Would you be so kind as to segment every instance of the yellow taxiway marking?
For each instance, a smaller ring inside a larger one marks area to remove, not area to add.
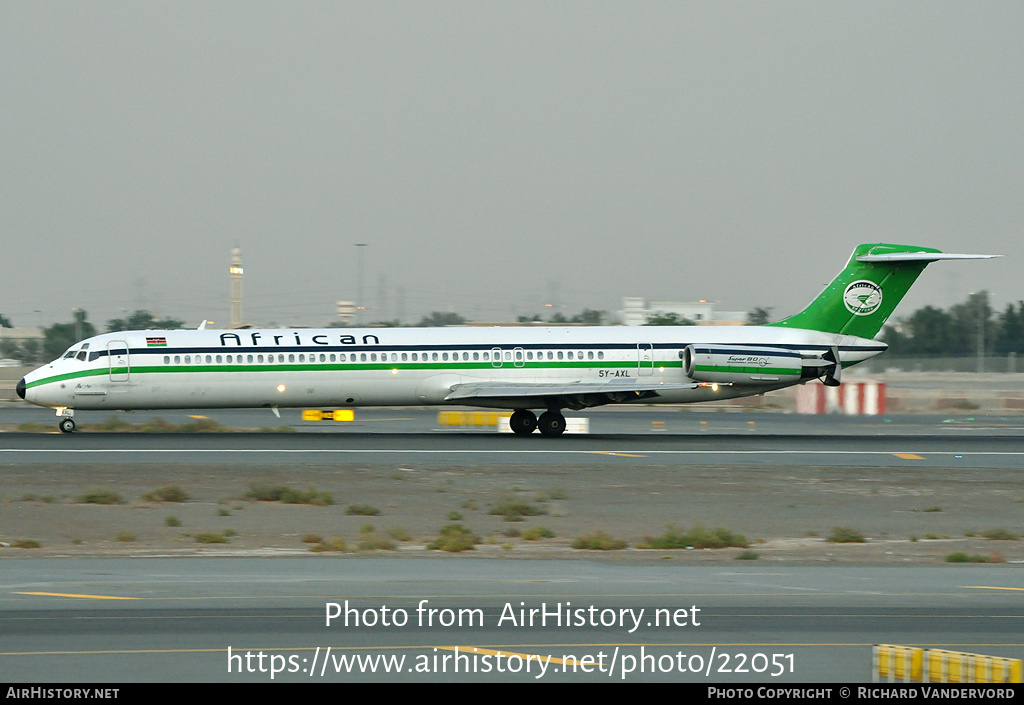
[[[987,586],[963,586],[967,589],[978,589],[1001,590],[1020,591],[1024,591],[1024,587],[1009,587]]]
[[[910,460],[921,460],[925,459],[921,456],[913,453],[894,453],[893,455],[900,458]]]
[[[645,455],[624,453],[619,452],[599,451],[593,451],[593,454],[599,454],[611,456],[627,457],[634,458],[639,458],[646,457]]]
[[[78,594],[57,593],[45,592],[16,592],[15,594],[39,596],[65,597],[72,598],[110,600],[135,600],[140,598],[121,596],[108,596],[100,595]]]
[[[202,415],[189,415],[189,418],[200,419],[208,419],[209,417]]]

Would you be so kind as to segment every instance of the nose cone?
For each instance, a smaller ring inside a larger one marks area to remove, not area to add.
[[[25,379],[23,378],[17,382],[16,387],[16,393],[21,399],[25,399],[26,388]]]

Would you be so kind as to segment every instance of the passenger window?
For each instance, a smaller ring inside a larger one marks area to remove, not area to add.
[[[170,356],[164,356],[163,361],[165,365],[168,364],[170,364]]]

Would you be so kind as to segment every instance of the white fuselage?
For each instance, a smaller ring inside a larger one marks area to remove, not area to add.
[[[678,388],[691,380],[684,371],[680,355],[688,345],[757,346],[789,350],[810,358],[836,346],[844,366],[858,362],[884,351],[885,345],[873,340],[792,328],[746,326],[742,327],[524,327],[452,328],[176,330],[105,333],[77,344],[61,358],[30,373],[24,380],[25,400],[43,406],[72,409],[112,409],[386,406],[441,404],[519,408],[545,406],[535,397],[448,398],[458,385],[565,385],[565,389],[608,382],[667,386],[643,403],[683,403],[750,395],[795,384],[792,380]]]

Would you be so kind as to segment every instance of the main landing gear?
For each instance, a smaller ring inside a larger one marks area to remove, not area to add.
[[[558,410],[550,410],[541,414],[539,420],[532,411],[525,409],[515,410],[510,419],[511,430],[517,435],[530,435],[534,430],[539,428],[541,435],[548,437],[555,437],[561,435],[566,430],[566,420]]]

